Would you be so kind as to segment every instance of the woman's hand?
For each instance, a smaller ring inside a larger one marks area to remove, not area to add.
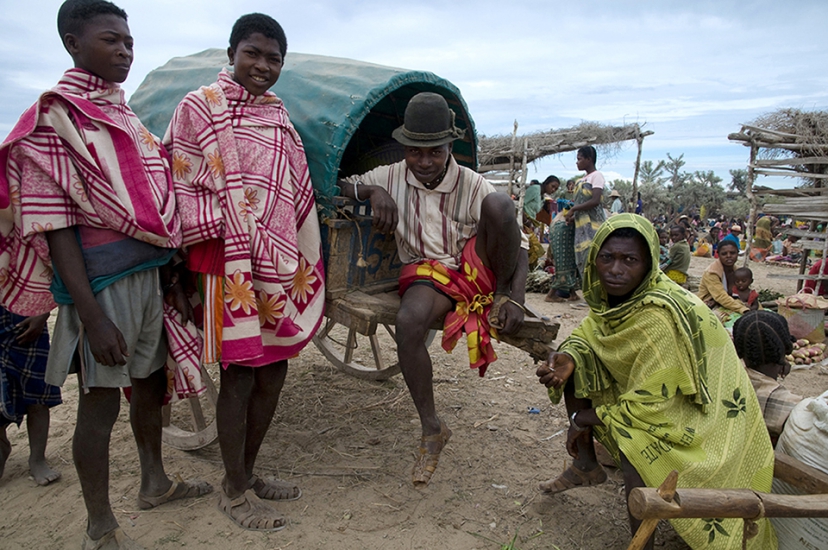
[[[553,387],[557,389],[561,388],[574,371],[575,365],[573,358],[568,354],[564,353],[552,352],[546,362],[542,362],[537,369],[536,374],[539,378],[539,382],[548,388]]]
[[[572,207],[566,213],[564,218],[566,223],[570,224],[574,223],[574,217],[575,213],[574,211],[574,207]]]

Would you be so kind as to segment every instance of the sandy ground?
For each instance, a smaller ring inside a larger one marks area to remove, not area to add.
[[[156,510],[139,511],[135,503],[139,472],[137,456],[124,405],[111,444],[111,502],[119,520],[127,533],[147,548],[159,548],[336,549],[499,548],[515,539],[514,549],[622,549],[630,542],[620,474],[611,471],[608,484],[573,491],[551,498],[538,494],[536,484],[561,472],[568,460],[564,447],[566,420],[563,406],[551,406],[536,379],[532,361],[523,353],[504,345],[496,346],[500,357],[483,380],[468,369],[464,353],[446,354],[434,342],[435,388],[438,411],[455,432],[429,488],[414,490],[409,477],[420,426],[401,375],[384,382],[363,382],[337,371],[312,345],[292,362],[279,410],[259,456],[259,473],[294,480],[305,492],[300,500],[276,506],[289,518],[289,527],[278,533],[264,534],[240,530],[216,509],[216,494],[195,500],[171,503]],[[48,458],[64,477],[50,487],[38,487],[28,478],[26,428],[8,430],[14,449],[0,484],[0,547],[29,549],[78,548],[85,526],[85,511],[71,457],[71,443],[78,389],[73,380],[64,389],[64,405],[53,409]],[[167,471],[185,478],[200,477],[218,485],[222,472],[218,446],[214,444],[193,453],[164,447]],[[568,335],[587,311],[567,304],[546,304],[540,294],[531,294],[527,301],[538,311],[561,323],[559,339]],[[828,389],[828,377],[813,369],[792,372],[785,385],[804,396],[815,396]],[[791,293],[795,282],[767,278],[768,272],[793,274],[791,269],[753,265],[757,285]],[[662,549],[687,548],[667,524],[660,525],[656,544]],[[693,258],[692,273],[699,276],[711,260]],[[530,415],[531,406],[541,411]]]

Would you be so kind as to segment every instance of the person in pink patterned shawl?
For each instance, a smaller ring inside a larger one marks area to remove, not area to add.
[[[288,45],[283,30],[275,20],[260,13],[241,16],[232,29],[228,54],[232,72],[223,69],[216,82],[188,94],[177,107],[164,140],[172,152],[175,190],[181,220],[188,267],[194,276],[196,312],[202,311],[204,336],[204,363],[221,363],[221,387],[217,404],[217,429],[225,472],[218,508],[241,527],[272,532],[285,527],[285,517],[260,499],[295,500],[302,492],[294,483],[260,477],[253,472],[259,448],[272,421],[285,378],[288,363],[310,340],[322,321],[324,305],[324,274],[319,226],[304,148],[281,100],[269,90],[279,78]]]
[[[0,148],[0,296],[5,307],[21,315],[39,315],[60,305],[46,370],[46,382],[61,386],[70,372],[78,372],[80,391],[73,455],[88,516],[83,548],[139,548],[120,528],[111,508],[108,489],[109,437],[120,410],[120,388],[131,388],[131,420],[142,470],[137,506],[148,509],[172,500],[203,495],[213,489],[201,481],[178,482],[167,479],[161,457],[161,406],[169,383],[163,367],[177,342],[175,332],[164,331],[173,309],[165,310],[165,299],[176,304],[182,328],[190,315],[182,289],[174,283],[170,261],[181,243],[180,223],[175,204],[168,158],[159,140],[148,131],[127,106],[119,84],[127,78],[133,58],[133,41],[124,10],[103,0],[67,0],[58,11],[58,31],[75,65],[24,114]]]

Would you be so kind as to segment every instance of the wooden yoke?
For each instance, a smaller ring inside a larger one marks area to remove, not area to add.
[[[774,474],[779,479],[804,491],[817,494],[789,495],[762,493],[747,489],[704,489],[690,488],[674,489],[671,495],[670,487],[675,488],[677,472],[672,471],[660,488],[636,488],[631,491],[628,504],[631,515],[643,521],[627,550],[640,550],[646,543],[660,519],[689,518],[741,518],[745,520],[745,540],[756,534],[754,521],[763,518],[828,517],[828,475],[804,464],[790,456],[776,452]]]

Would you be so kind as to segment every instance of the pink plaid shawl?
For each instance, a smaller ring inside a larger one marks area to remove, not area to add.
[[[49,311],[55,306],[49,288],[52,276],[51,263],[45,232],[78,225],[114,230],[160,247],[177,248],[182,242],[166,154],[158,140],[140,122],[126,104],[120,87],[79,69],[69,69],[54,88],[43,94],[35,105],[25,112],[0,149],[0,301],[17,314],[32,315]]]
[[[56,307],[49,289],[52,277],[51,260],[44,232],[80,225],[116,231],[163,248],[179,248],[182,239],[169,168],[168,157],[159,140],[146,129],[126,104],[120,87],[80,69],[69,69],[54,88],[43,94],[35,105],[25,112],[0,148],[0,278],[0,300],[9,309],[21,315],[36,315]],[[181,326],[178,312],[165,305],[164,321],[170,353],[166,367],[169,381],[168,394],[174,399],[201,394],[205,388],[201,379],[198,348],[200,341],[194,325]]]
[[[235,363],[256,366],[291,357],[304,347],[318,328],[324,309],[324,275],[318,219],[303,145],[281,101],[270,91],[262,96],[252,96],[226,71],[221,71],[216,83],[188,94],[178,106],[164,141],[171,145],[175,190],[181,216],[185,246],[213,239],[224,240],[225,265],[220,343],[220,359],[223,364]],[[205,319],[205,329],[212,321]]]

